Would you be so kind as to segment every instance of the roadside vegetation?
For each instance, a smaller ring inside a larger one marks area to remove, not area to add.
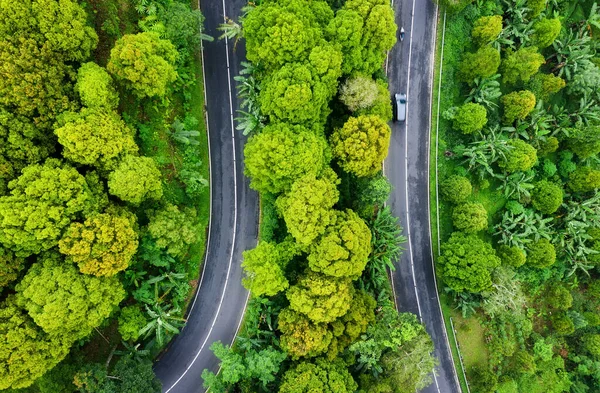
[[[232,349],[218,342],[211,347],[222,364],[218,376],[206,369],[203,374],[204,385],[216,393],[229,391],[250,392],[402,392],[411,393],[431,383],[430,373],[436,364],[432,341],[415,315],[396,312],[386,270],[399,255],[403,241],[397,220],[383,205],[392,187],[380,170],[389,146],[392,112],[390,96],[382,68],[387,52],[397,40],[394,13],[387,0],[308,1],[300,0],[278,0],[248,5],[239,25],[234,20],[221,27],[228,37],[245,39],[248,61],[237,81],[243,108],[238,117],[238,130],[250,136],[244,150],[246,175],[251,179],[250,186],[261,194],[262,215],[259,245],[244,253],[245,286],[252,292],[244,324]]]
[[[201,64],[197,55],[204,17],[186,1],[162,0],[87,0],[21,0],[0,2],[0,390],[8,392],[39,393],[161,392],[161,387],[152,370],[152,361],[186,322],[184,314],[202,263],[209,206],[207,141],[204,121]]]
[[[436,263],[446,301],[452,307],[470,389],[472,393],[595,392],[600,384],[600,353],[595,347],[600,340],[599,282],[597,269],[600,251],[600,168],[598,158],[600,151],[600,71],[597,52],[600,32],[600,11],[593,1],[483,0],[479,1],[443,1],[442,8],[447,14],[441,85],[438,160],[440,203],[437,210],[442,244]]]

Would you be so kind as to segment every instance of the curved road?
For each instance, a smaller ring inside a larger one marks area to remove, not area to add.
[[[258,195],[248,187],[249,180],[243,175],[243,149],[244,139],[234,128],[233,117],[238,107],[233,77],[239,73],[240,61],[244,59],[244,44],[239,42],[234,52],[231,41],[217,39],[213,42],[205,42],[203,52],[206,97],[207,123],[209,134],[211,177],[211,221],[209,228],[206,254],[200,284],[189,312],[187,324],[155,365],[155,372],[163,384],[163,393],[197,393],[206,391],[202,385],[201,373],[206,368],[217,371],[219,363],[209,348],[212,343],[219,340],[225,344],[232,344],[242,319],[249,293],[240,285],[243,273],[240,264],[243,250],[255,247],[258,233]],[[209,0],[200,5],[205,18],[206,33],[217,38],[221,33],[216,29],[224,20],[224,15],[237,20],[245,0]]]
[[[384,165],[384,172],[394,187],[388,203],[394,213],[400,220],[409,241],[392,277],[398,311],[416,313],[425,325],[434,342],[436,356],[441,362],[435,371],[433,384],[421,391],[425,393],[457,393],[461,391],[456,375],[440,309],[433,267],[429,212],[429,138],[431,123],[431,109],[437,9],[431,0],[393,0],[397,23],[405,29],[404,42],[399,41],[389,54],[389,59],[386,65],[391,93],[407,92],[407,114],[406,123],[393,123],[390,153]]]

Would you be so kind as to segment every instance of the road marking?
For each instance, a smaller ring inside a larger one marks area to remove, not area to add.
[[[169,393],[183,378],[191,368],[203,350],[213,330],[221,308],[229,281],[236,239],[237,221],[237,180],[235,132],[233,113],[230,66],[228,40],[225,36],[225,42],[228,78],[228,84],[230,111],[231,131],[233,147],[233,160],[234,164],[233,168],[234,176],[234,220],[231,250],[226,279],[221,295],[218,307],[208,332],[198,351],[191,362],[183,373],[165,393]],[[204,54],[203,45],[201,44],[202,61],[203,71],[203,81],[205,81],[204,66]],[[205,266],[192,308],[196,301],[204,275],[205,270]],[[225,0],[222,0],[224,16],[225,14]],[[207,242],[206,261],[208,256],[208,240]],[[198,0],[198,9],[200,9],[200,0]],[[206,87],[205,89],[205,103],[206,101]],[[207,121],[207,134],[209,126]],[[225,16],[224,17],[224,23],[226,23]],[[210,231],[208,237],[210,240]],[[210,149],[210,141],[209,146]]]

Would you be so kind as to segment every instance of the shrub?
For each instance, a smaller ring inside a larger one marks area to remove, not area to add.
[[[472,31],[472,36],[475,41],[480,45],[484,45],[496,40],[502,31],[502,15],[495,15],[493,16],[484,16],[477,19],[474,23]]]
[[[458,73],[460,80],[470,83],[476,78],[482,77],[483,78],[491,77],[492,75],[496,74],[500,65],[500,55],[497,50],[490,46],[483,46],[474,53],[466,53],[462,61],[459,66]]]
[[[538,150],[537,149],[538,156],[543,156],[554,152],[558,150],[559,144],[559,140],[555,137],[549,137],[546,141],[540,142]]]
[[[554,183],[544,180],[537,183],[532,193],[532,204],[534,208],[543,213],[548,214],[554,213],[561,205],[563,201],[563,191],[561,187]]]
[[[544,177],[548,178],[553,177],[557,172],[557,168],[555,163],[547,159],[544,159],[543,164],[543,173]],[[539,155],[539,151],[538,149],[538,153]]]
[[[524,119],[532,112],[535,107],[536,101],[534,94],[532,92],[525,90],[520,91],[516,91],[503,96],[500,100],[504,106],[504,120],[508,123],[512,123],[518,119]]]
[[[565,80],[559,77],[552,74],[548,74],[538,73],[531,79],[528,85],[530,89],[539,100],[545,101],[549,99],[551,95],[555,94],[566,86]]]
[[[596,126],[588,126],[576,128],[568,129],[569,137],[567,141],[568,148],[576,154],[581,159],[585,159],[597,155],[600,151],[600,127]]]
[[[541,239],[532,243],[527,249],[527,263],[533,267],[542,268],[548,267],[554,264],[556,259],[556,255],[555,248],[547,239],[541,237]]]
[[[565,311],[571,308],[573,302],[573,298],[569,290],[563,286],[558,283],[553,283],[555,284],[550,285],[545,297],[545,301],[548,303],[549,307],[559,310]]]
[[[527,8],[529,8],[531,13],[530,14],[530,18],[532,19],[538,16],[546,7],[547,0],[527,0]]]
[[[502,67],[501,71],[503,78],[503,82],[509,84],[513,85],[519,82],[527,82],[538,72],[539,68],[545,61],[544,57],[539,53],[536,47],[523,47],[514,52],[509,49],[506,57],[502,63]]]
[[[525,171],[530,170],[537,161],[537,152],[534,147],[522,140],[518,139],[513,139],[508,142],[508,145],[512,147],[506,154],[504,159],[499,162],[499,166],[508,172]]]
[[[471,195],[472,191],[472,187],[471,183],[467,177],[457,175],[453,175],[446,179],[441,185],[441,191],[442,197],[450,202],[455,204],[460,203],[464,201]]]
[[[123,340],[130,341],[128,340],[135,341],[139,338],[139,332],[146,324],[146,319],[139,306],[135,305],[133,306],[129,306],[122,308],[118,319],[118,330]]]
[[[470,387],[473,392],[482,393],[493,393],[496,391],[498,380],[497,376],[492,372],[486,369],[481,366],[471,368],[469,375]]]
[[[477,232],[487,228],[488,222],[488,218],[487,211],[481,203],[475,202],[466,202],[455,207],[452,216],[454,227],[467,233]]]
[[[547,19],[545,18],[538,21],[533,25],[534,33],[532,38],[535,45],[539,48],[545,48],[549,46],[553,43],[560,33],[561,29],[561,23],[558,18],[552,19]]]
[[[516,268],[521,266],[525,264],[526,260],[526,256],[523,250],[516,246],[510,247],[506,245],[501,245],[498,247],[497,254],[503,264]]]
[[[581,167],[577,167],[569,176],[568,186],[572,191],[577,192],[589,192],[594,190],[600,187],[600,171],[591,168],[587,166],[583,166]]]
[[[454,116],[453,125],[454,128],[460,131],[464,134],[469,134],[482,129],[487,123],[487,112],[484,106],[476,103],[466,103],[458,108]]]

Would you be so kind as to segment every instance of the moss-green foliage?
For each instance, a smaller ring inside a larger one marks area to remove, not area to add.
[[[355,290],[351,283],[350,279],[330,277],[314,272],[307,272],[304,276],[300,278],[298,282],[287,290],[286,295],[290,303],[290,308],[295,311],[304,314],[312,321],[316,323],[325,323],[332,322],[339,317],[343,316],[349,309]]]
[[[331,393],[351,393],[356,391],[357,385],[341,359],[332,362],[324,359],[317,359],[313,362],[306,361],[299,363],[284,374],[279,393],[308,393],[312,392]]]
[[[551,323],[554,330],[558,335],[569,335],[574,333],[575,329],[574,323],[567,313],[563,311],[564,312],[558,312],[552,315],[551,319]]]
[[[469,374],[470,388],[479,393],[495,393],[498,381],[498,378],[492,371],[488,370],[483,366],[477,366],[469,370]]]
[[[25,276],[16,287],[17,293],[16,301],[19,306],[25,308],[38,326],[40,326],[48,335],[60,337],[67,342],[71,343],[87,336],[106,319],[125,296],[125,292],[117,277],[101,278],[79,273],[74,265],[64,263],[59,256],[49,254],[44,256],[30,268]]]
[[[547,0],[527,0],[527,8],[529,8],[531,18],[535,18],[536,17],[545,9],[547,4]]]
[[[508,123],[512,123],[517,119],[524,119],[531,113],[535,106],[536,102],[534,94],[526,90],[521,91],[515,91],[506,95],[501,98],[502,103],[504,106],[504,120]]]
[[[123,340],[130,341],[128,340],[135,341],[139,338],[139,332],[146,324],[146,319],[139,306],[134,305],[122,308],[118,318],[118,330]]]
[[[518,139],[514,139],[507,142],[511,148],[506,154],[506,158],[499,162],[499,166],[508,172],[526,171],[532,168],[537,162],[537,152],[534,147],[522,140]]]
[[[247,276],[243,280],[244,286],[251,292],[253,296],[263,296],[261,295],[273,296],[289,287],[288,281],[284,274],[287,264],[291,261],[295,254],[294,246],[288,241],[278,244],[266,241],[262,241],[253,249],[244,251],[242,266]]]
[[[577,192],[587,192],[592,191],[600,187],[600,171],[587,166],[580,166],[575,169],[569,176],[568,186],[572,191]]]
[[[557,138],[555,137],[549,137],[546,141],[540,142],[540,146],[537,150],[538,157],[547,155],[551,153],[553,153],[557,151],[559,147],[559,142]],[[555,164],[551,161],[548,160],[544,162],[549,162],[553,164]]]
[[[69,351],[70,343],[58,335],[49,335],[43,332],[23,310],[16,306],[12,297],[0,306],[0,334],[3,338],[0,342],[0,389],[15,389],[28,387],[36,380],[66,357]]]
[[[470,83],[476,78],[482,77],[485,78],[492,76],[497,72],[500,65],[500,55],[497,49],[490,46],[483,46],[473,53],[466,53],[458,69],[458,77],[463,81]]]
[[[318,178],[313,175],[308,175],[301,178],[293,184],[289,192],[279,197],[276,203],[277,208],[283,217],[289,232],[299,244],[309,245],[319,236],[323,235],[327,226],[335,220],[335,214],[332,208],[339,200],[339,193],[336,187],[339,181],[334,172],[329,170],[326,175]]]
[[[501,260],[503,265],[505,265],[516,268],[525,264],[526,260],[526,256],[523,250],[518,247],[514,246],[510,247],[506,245],[500,245],[497,250],[497,255]]]
[[[257,191],[279,193],[290,189],[295,181],[308,174],[319,175],[328,160],[328,149],[326,140],[321,136],[314,133],[301,126],[294,126],[281,123],[267,126],[261,133],[251,138],[244,147],[245,165],[245,174],[251,178],[250,186]]]
[[[146,32],[135,34],[127,34],[120,38],[111,51],[111,56],[107,66],[108,71],[114,76],[116,80],[122,83],[140,98],[158,96],[164,96],[167,92],[168,85],[176,80],[177,74],[175,64],[178,54],[176,49],[170,41],[161,39],[157,33],[151,32]]]
[[[458,175],[453,175],[448,178],[442,182],[441,187],[441,193],[444,199],[448,200],[449,202],[457,204],[463,202],[471,195],[472,191],[472,187],[471,183],[468,178]]]
[[[183,258],[187,253],[190,246],[198,241],[199,228],[196,224],[196,211],[192,208],[187,208],[180,210],[176,205],[167,204],[161,209],[149,212],[150,221],[147,227],[148,232],[160,249],[164,249],[170,256]]]
[[[573,298],[569,290],[563,286],[558,283],[553,283],[551,285],[546,293],[545,300],[550,308],[565,311],[571,308],[573,303]]]
[[[139,157],[129,155],[124,158],[113,172],[108,175],[108,187],[111,194],[126,202],[128,202],[134,205],[138,205],[145,200],[157,200],[161,198],[163,194],[161,174],[154,160],[148,157]]]
[[[537,100],[541,100],[546,101],[554,94],[558,92],[566,86],[565,80],[557,76],[550,74],[538,73],[529,81],[528,87],[534,94]]]
[[[381,166],[383,161],[387,155],[388,151],[391,134],[390,128],[381,118],[374,116],[359,116],[358,118],[352,117],[345,123],[343,127],[335,130],[331,137],[331,144],[334,157],[340,162],[340,165],[343,169],[360,177],[374,175],[381,170]]]
[[[487,228],[488,224],[488,215],[486,209],[481,203],[475,202],[467,202],[460,204],[454,208],[452,216],[455,228],[466,233],[472,233],[480,231]]]
[[[441,274],[446,285],[458,292],[465,291],[475,293],[481,292],[490,289],[492,285],[491,274],[492,269],[500,265],[501,261],[497,256],[490,244],[485,242],[473,234],[467,235],[460,232],[454,232],[448,241],[442,245],[442,254],[438,261],[441,268]]]
[[[465,134],[470,134],[480,130],[487,124],[487,112],[484,106],[476,103],[467,103],[457,108],[453,121],[453,127]]]
[[[336,212],[331,218],[331,222],[325,228],[323,235],[312,245],[308,259],[309,267],[314,271],[335,277],[349,277],[356,280],[360,276],[366,265],[371,249],[371,232],[365,222],[351,209],[344,212]]]
[[[93,62],[89,62],[82,65],[78,70],[77,81],[75,89],[79,94],[82,104],[89,108],[104,108],[108,110],[117,108],[119,101],[119,97],[113,85],[113,81],[106,69]]]
[[[582,339],[585,350],[589,352],[592,356],[596,358],[600,358],[600,334],[586,334]]]
[[[503,78],[503,82],[509,84],[513,85],[519,82],[526,83],[538,72],[539,68],[545,61],[544,57],[539,53],[537,47],[523,47],[514,52],[509,51],[502,63],[501,73]]]
[[[59,242],[59,251],[65,255],[67,260],[76,263],[82,273],[100,276],[112,276],[128,267],[133,256],[137,250],[138,242],[138,235],[135,229],[136,223],[136,217],[132,214],[120,214],[109,213],[105,214],[98,214],[90,217],[83,223],[74,222],[69,226]]]
[[[502,31],[502,15],[494,15],[492,16],[483,16],[475,20],[471,34],[473,39],[480,45],[484,45],[496,40]]]
[[[558,36],[561,30],[561,24],[560,19],[556,18],[552,19],[548,19],[544,18],[534,23],[533,27],[534,31],[533,40],[534,44],[539,48],[545,48],[551,45]]]
[[[540,268],[544,268],[550,266],[554,264],[556,260],[556,253],[554,245],[550,243],[550,241],[542,237],[541,239],[530,244],[527,248],[527,264],[534,267]]]
[[[559,208],[563,201],[563,189],[557,184],[543,180],[537,183],[532,193],[532,205],[538,210],[543,213],[548,214],[554,213]]]
[[[600,151],[600,127],[596,126],[586,126],[578,128],[569,129],[569,138],[567,142],[569,149],[575,153],[579,158],[584,159],[597,155]]]
[[[128,127],[116,112],[102,108],[90,109],[85,108],[81,112],[64,115],[62,124],[59,128],[55,129],[55,133],[58,137],[58,141],[63,147],[63,156],[75,163],[94,166],[106,171],[115,169],[120,159],[127,155],[137,154],[138,148],[134,140],[134,131]]]
[[[42,165],[37,164],[26,167],[19,178],[9,183],[10,195],[0,197],[0,243],[13,251],[19,256],[28,256],[56,246],[63,231],[70,223],[75,218],[91,208],[93,198],[85,179],[73,168],[54,159],[49,159]]]

